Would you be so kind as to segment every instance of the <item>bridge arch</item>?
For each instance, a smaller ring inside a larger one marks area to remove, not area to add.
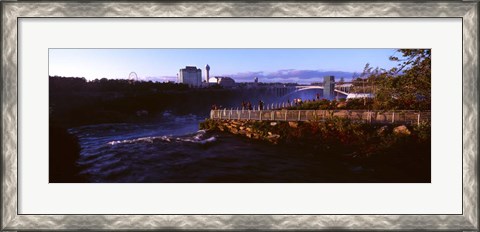
[[[294,91],[290,92],[282,97],[283,98],[293,95],[293,94],[308,90],[312,90],[319,89],[323,90],[325,88],[322,86],[300,86]],[[346,92],[335,89],[334,91],[337,93],[344,95],[345,97],[349,94]]]

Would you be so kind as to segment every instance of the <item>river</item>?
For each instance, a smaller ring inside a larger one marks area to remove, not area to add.
[[[337,159],[328,159],[324,156],[293,148],[254,140],[225,133],[215,132],[208,132],[198,129],[198,125],[204,118],[193,115],[177,116],[167,114],[161,121],[150,123],[100,124],[73,128],[68,131],[78,137],[81,148],[80,158],[77,163],[81,169],[81,174],[87,178],[88,182],[107,183],[267,183],[313,183],[336,182],[376,182],[371,170],[343,162]]]

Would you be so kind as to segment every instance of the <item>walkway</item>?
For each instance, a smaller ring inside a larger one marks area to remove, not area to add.
[[[210,119],[225,119],[248,120],[271,121],[322,121],[329,118],[336,117],[345,118],[357,121],[361,121],[369,123],[380,123],[384,124],[388,123],[417,124],[430,121],[431,117],[431,111],[390,111],[386,112],[380,111],[352,110],[270,110],[247,110],[223,109],[221,110],[211,110],[210,115]]]

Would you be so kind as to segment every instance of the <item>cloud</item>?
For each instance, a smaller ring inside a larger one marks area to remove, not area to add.
[[[177,77],[175,76],[158,76],[150,77],[151,76],[143,78],[141,79],[143,80],[155,82],[167,82],[172,81],[176,82],[177,81]]]

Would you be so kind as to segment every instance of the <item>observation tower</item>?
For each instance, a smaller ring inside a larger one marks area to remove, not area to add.
[[[206,80],[208,86],[209,84],[209,76],[210,66],[208,64],[205,66],[206,72]]]

